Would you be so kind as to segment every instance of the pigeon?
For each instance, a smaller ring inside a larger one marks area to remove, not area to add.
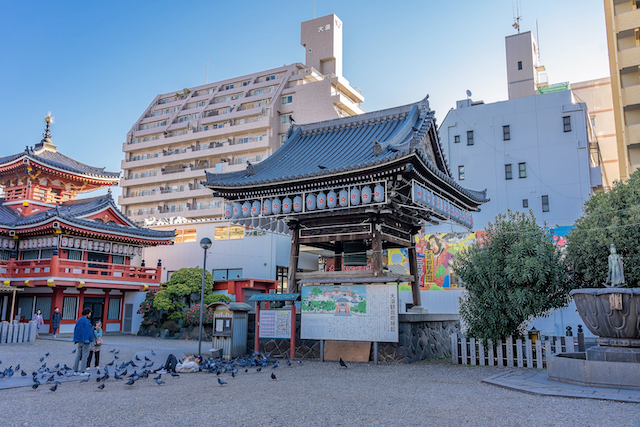
[[[122,380],[123,378],[116,373],[118,372],[115,372],[114,375],[114,379],[118,380]]]
[[[48,357],[50,353],[46,353],[45,356],[46,357]]]
[[[256,370],[256,372],[260,372],[262,369],[262,367],[258,367]]]
[[[271,376],[271,378],[274,380],[278,379],[277,378],[276,376],[272,371]]]
[[[49,389],[52,390],[50,391],[55,392],[57,389],[58,385],[57,383]]]
[[[101,375],[101,372],[99,368],[97,371],[97,375]]]
[[[279,361],[271,367],[273,368],[271,369],[275,369],[278,368],[280,366]]]
[[[132,377],[126,384],[126,385],[130,385],[130,386],[134,384],[135,381]]]
[[[87,378],[80,381],[81,383],[85,383],[89,381],[91,377],[91,376],[90,374]]]
[[[248,372],[248,368],[245,368],[244,372],[247,373]]]
[[[115,349],[113,349],[108,352],[113,353],[115,352]]]
[[[163,374],[159,374],[158,376],[153,378],[154,380],[158,380],[161,379],[161,375]]]
[[[60,367],[59,363],[55,365],[54,368],[57,369]]]
[[[99,389],[101,390],[105,388],[105,384],[104,383],[100,385],[99,384],[98,389]]]
[[[286,363],[288,366],[291,366],[291,362],[289,358],[288,360],[287,358]]]
[[[41,362],[45,361],[44,360],[44,357],[42,357],[38,360]]]
[[[115,354],[119,354],[119,352],[121,351],[117,350],[113,353]]]
[[[348,368],[346,364],[342,359],[343,358],[340,358],[339,363],[341,367],[343,367]]]
[[[19,364],[15,367],[15,371],[21,370],[20,369],[20,364]]]
[[[22,370],[21,372],[21,376],[23,376],[23,377],[28,375]]]
[[[75,350],[72,350],[72,354],[75,353],[76,353],[77,349],[73,349]]]
[[[156,354],[152,349],[151,354],[155,356]]]
[[[221,386],[227,384],[225,381],[218,377],[217,380],[218,382]]]
[[[113,366],[115,361],[115,360],[110,363],[106,365],[108,366]]]
[[[173,372],[169,372],[172,377],[176,377],[179,378],[179,375],[178,374]]]
[[[144,356],[144,360],[147,361],[151,361],[151,359],[150,359],[146,356]]]
[[[33,384],[32,385],[32,389],[36,390],[39,386],[41,384],[37,382]]]
[[[138,367],[138,365],[137,365],[132,361],[130,361],[129,364],[133,367]]]
[[[153,360],[152,362],[149,363],[148,362],[147,367],[152,367],[154,364]]]
[[[129,376],[130,378],[136,376],[137,376],[137,371],[135,371],[130,375]]]
[[[115,355],[114,356],[114,357],[116,360],[119,359],[119,356]]]
[[[154,381],[159,385],[165,384],[165,382],[163,381],[159,378]]]
[[[297,361],[298,364],[302,364],[302,361]]]

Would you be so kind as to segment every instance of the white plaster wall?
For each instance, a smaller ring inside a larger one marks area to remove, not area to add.
[[[146,292],[126,292],[124,298],[124,304],[133,304],[133,310],[132,323],[131,334],[135,335],[138,333],[143,317],[142,315],[137,313],[141,303],[143,302],[146,296]],[[123,310],[123,317],[124,315],[124,308]]]

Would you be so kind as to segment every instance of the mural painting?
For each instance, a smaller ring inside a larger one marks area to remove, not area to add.
[[[352,286],[306,286],[302,287],[301,306],[303,313],[331,314],[338,316],[366,315],[366,296],[367,294],[365,285],[354,285]]]

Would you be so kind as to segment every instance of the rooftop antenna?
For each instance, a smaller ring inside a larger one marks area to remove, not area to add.
[[[208,80],[209,64],[209,57],[207,57],[206,75],[206,84],[208,84]]]
[[[536,32],[537,50],[538,62],[540,62],[540,45],[539,38],[538,25],[538,21],[536,18]]]
[[[512,25],[517,31],[519,35],[520,32],[520,21],[522,20],[521,11],[521,3],[520,3],[516,1],[515,9],[514,11],[514,6],[512,2],[512,9],[514,22]]]
[[[316,17],[316,0],[314,0],[314,20]]]
[[[472,95],[472,92],[470,90],[466,90],[467,100],[469,100]]]

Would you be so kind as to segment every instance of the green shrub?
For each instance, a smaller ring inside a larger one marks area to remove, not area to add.
[[[162,324],[161,329],[166,329],[170,331],[168,332],[174,333],[179,332],[180,328],[176,322],[172,320],[168,320]]]

